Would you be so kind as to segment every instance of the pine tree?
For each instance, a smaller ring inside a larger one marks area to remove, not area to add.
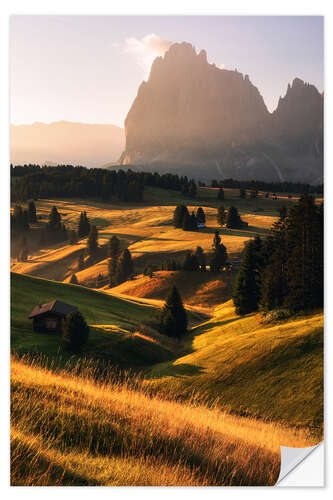
[[[110,287],[114,286],[116,283],[116,271],[119,257],[120,253],[120,242],[117,236],[113,235],[112,238],[109,239],[107,251],[107,255],[109,259],[108,263],[109,283]]]
[[[91,224],[90,231],[87,242],[87,252],[90,257],[94,259],[97,255],[98,249],[98,231],[96,226]]]
[[[160,332],[165,335],[176,338],[180,339],[187,331],[187,315],[182,302],[180,295],[176,286],[173,286],[170,291],[167,298],[164,306],[161,313],[160,324]]]
[[[243,225],[243,223],[240,216],[239,216],[237,208],[233,206],[231,206],[228,211],[226,221],[226,227],[235,229],[236,228],[241,228]]]
[[[85,211],[83,212],[81,212],[80,215],[78,225],[78,237],[81,238],[82,238],[88,235],[90,231],[90,224],[89,220]]]
[[[53,206],[49,215],[49,220],[48,225],[50,229],[55,230],[61,230],[61,217],[57,210],[56,206]]]
[[[224,226],[224,225],[226,221],[226,212],[223,204],[218,207],[217,214],[217,221],[220,226]]]
[[[199,207],[197,210],[196,215],[198,225],[199,224],[205,224],[206,222],[206,217],[204,211],[202,207]]]
[[[183,210],[182,225],[182,229],[185,231],[191,231],[193,222],[186,206],[184,212]]]
[[[62,345],[64,349],[71,352],[76,354],[80,352],[82,348],[88,340],[89,332],[89,327],[86,322],[84,318],[80,312],[76,310],[77,311],[70,312],[63,321]]]
[[[213,272],[220,272],[226,264],[228,257],[226,247],[222,244],[220,236],[218,231],[216,231],[213,242],[213,251],[210,260],[210,270]]]
[[[240,315],[244,315],[258,310],[260,295],[260,275],[262,267],[261,265],[262,261],[260,256],[261,250],[261,241],[259,237],[248,242],[244,250],[241,266],[234,283],[233,294],[233,301],[236,309],[236,313]]]
[[[191,230],[193,230],[194,231],[198,229],[197,220],[196,216],[193,210],[190,217],[191,217]]]
[[[221,186],[218,192],[217,198],[220,200],[224,200],[224,190]]]
[[[175,208],[173,216],[173,224],[175,228],[180,228],[181,226],[181,206],[179,205]]]
[[[28,204],[28,221],[31,223],[36,223],[37,221],[36,207],[34,201],[32,200],[30,200]]]
[[[130,251],[127,249],[125,249],[120,256],[118,262],[115,275],[115,280],[116,284],[120,284],[128,280],[133,273],[133,264]]]

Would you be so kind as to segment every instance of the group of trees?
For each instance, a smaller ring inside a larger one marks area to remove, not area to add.
[[[198,224],[205,224],[206,219],[204,211],[201,206],[198,208],[195,215],[194,211],[190,214],[188,209],[186,205],[181,204],[176,206],[173,217],[173,224],[175,228],[180,228],[186,231],[194,231],[198,229]]]
[[[24,201],[30,199],[66,197],[93,198],[99,198],[106,202],[115,199],[122,201],[143,201],[144,186],[152,186],[180,191],[185,196],[195,198],[197,194],[197,186],[195,181],[184,176],[179,176],[175,174],[163,174],[144,172],[137,172],[130,169],[124,170],[103,169],[99,168],[88,169],[81,166],[75,167],[71,165],[47,166],[32,165],[16,166],[11,166],[11,178],[16,180],[11,184],[11,198],[13,202]]]
[[[72,197],[87,198],[99,198],[105,201],[113,199],[117,199],[121,201],[141,201],[143,198],[143,191],[144,187],[142,179],[137,173],[128,170],[127,172],[121,170],[89,169],[82,167],[76,167],[68,165],[53,167],[41,167],[33,166],[11,167],[11,176],[16,178],[11,187],[11,195],[12,201],[24,201],[30,198],[34,199]]]
[[[207,271],[207,266],[209,266],[211,272],[221,272],[226,266],[228,262],[228,256],[226,248],[222,242],[218,231],[216,231],[212,243],[212,251],[209,253],[205,253],[201,246],[197,246],[196,251],[188,251],[182,261],[178,261],[174,258],[170,258],[162,264],[162,270],[173,271],[186,271],[203,272]]]
[[[234,284],[233,298],[237,313],[244,314],[261,309],[268,311],[274,309],[285,308],[293,312],[300,310],[306,310],[323,306],[323,205],[317,207],[312,196],[304,193],[296,205],[287,211],[284,207],[280,212],[279,220],[274,224],[272,235],[263,241],[258,237],[248,243],[245,248],[240,269]]]
[[[211,187],[216,188],[227,188],[240,189],[245,195],[245,190],[254,191],[265,191],[272,192],[308,194],[315,193],[323,194],[323,184],[317,185],[312,185],[304,183],[283,181],[284,182],[272,182],[255,180],[247,181],[242,181],[231,178],[227,178],[219,181],[215,179],[211,181]]]
[[[18,204],[17,203],[14,207],[13,212],[10,217],[10,221],[11,227],[12,232],[19,232],[28,230],[30,226],[29,225],[29,213],[27,209],[22,209],[22,206]]]
[[[244,227],[245,223],[242,220],[240,216],[236,207],[232,206],[226,212],[224,205],[220,205],[217,210],[217,221],[220,226],[222,226],[226,225],[227,228],[231,228],[235,229]]]

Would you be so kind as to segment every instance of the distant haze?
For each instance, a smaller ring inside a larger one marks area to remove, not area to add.
[[[11,163],[15,165],[28,163],[43,164],[68,164],[81,165],[89,167],[98,167],[117,160],[124,148],[125,138],[123,129],[112,124],[89,124],[60,121],[48,124],[42,123],[36,123],[29,125],[11,125]]]

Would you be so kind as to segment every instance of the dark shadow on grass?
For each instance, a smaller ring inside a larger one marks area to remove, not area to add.
[[[182,364],[172,365],[170,368],[170,373],[166,374],[169,376],[176,377],[190,376],[197,375],[203,373],[203,368],[199,366],[192,365],[187,363]]]

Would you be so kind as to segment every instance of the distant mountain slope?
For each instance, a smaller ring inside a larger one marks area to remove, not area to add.
[[[268,110],[258,90],[250,81],[248,76],[239,72],[222,69],[208,63],[205,50],[197,54],[192,45],[186,42],[173,44],[163,57],[157,57],[153,63],[148,81],[142,83],[125,121],[126,147],[118,162],[125,165],[141,165],[150,170],[155,169],[165,171],[173,167],[184,174],[206,179],[232,177],[240,179],[285,180],[312,182],[321,182],[323,170],[323,97],[314,86],[308,84],[297,78],[288,88],[286,96],[280,99],[277,109],[272,115]]]
[[[91,124],[61,121],[48,124],[36,122],[30,125],[11,125],[11,164],[18,164],[32,163],[41,164],[78,164],[90,167],[99,167],[106,163],[117,159],[124,147],[124,132],[122,128],[109,124]]]

